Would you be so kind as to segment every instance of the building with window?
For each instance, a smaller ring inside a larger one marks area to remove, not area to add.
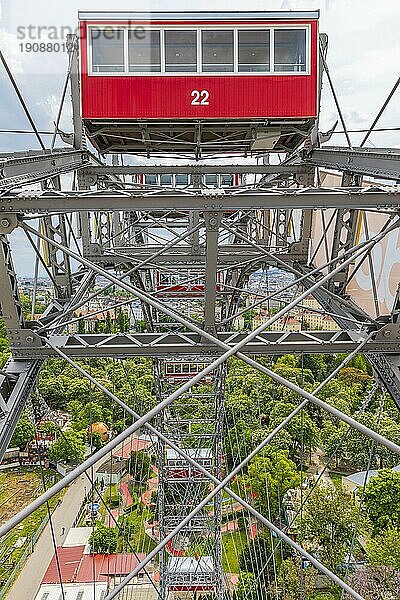
[[[103,600],[107,594],[111,590],[145,558],[145,554],[140,553],[94,554],[88,554],[87,545],[78,545],[80,546],[58,547],[57,552],[65,600]],[[40,588],[34,600],[59,600],[62,595],[59,573],[56,556],[54,555],[43,578]],[[126,589],[124,597],[128,600],[136,600],[142,598],[152,599],[158,597],[153,587],[143,573],[139,574]],[[153,576],[153,567],[149,564],[146,569],[152,579]]]

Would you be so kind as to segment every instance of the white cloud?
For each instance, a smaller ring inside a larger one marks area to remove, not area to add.
[[[252,0],[246,3],[246,10],[308,10],[317,8],[321,10],[320,29],[329,35],[328,63],[347,125],[351,129],[368,128],[398,76],[398,67],[400,60],[400,0],[268,0]],[[0,19],[0,43],[38,126],[43,129],[51,129],[56,115],[67,66],[67,57],[65,53],[22,53],[19,44],[22,30],[17,28],[32,26],[43,28],[68,26],[71,30],[77,26],[77,10],[83,7],[81,0],[20,0],[0,0],[3,10]],[[226,0],[173,0],[160,0],[134,5],[131,0],[118,0],[118,10],[132,10],[137,9],[146,11],[167,10],[243,10],[243,0],[230,0],[228,7]],[[0,128],[28,128],[25,117],[4,74],[0,68]],[[338,117],[327,82],[325,81],[322,98],[321,129],[328,129]],[[32,148],[38,147],[34,137],[16,136],[0,135],[0,151],[25,148],[28,142]],[[400,126],[400,89],[379,122],[380,126]],[[398,134],[376,133],[371,136],[371,143],[380,146],[398,145]],[[109,0],[85,0],[83,9],[97,11],[115,9],[114,3]],[[64,130],[71,130],[71,113],[67,95],[65,113],[61,125]],[[333,143],[345,143],[343,138],[336,136]],[[360,136],[354,135],[355,144]],[[41,35],[47,35],[44,28]]]

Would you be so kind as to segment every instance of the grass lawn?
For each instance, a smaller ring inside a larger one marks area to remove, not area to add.
[[[156,543],[145,533],[145,523],[150,517],[151,513],[145,508],[141,507],[120,518],[119,523],[121,530],[119,541],[119,551],[123,548],[127,551],[129,551],[129,545],[123,543],[124,535],[124,531],[131,526],[132,530],[131,534],[129,537],[129,542],[132,548],[137,552],[142,552],[147,554],[156,547]]]
[[[42,492],[40,473],[38,468],[22,468],[9,471],[3,471],[0,476],[0,522],[4,522],[14,515]],[[17,527],[12,530],[2,541],[0,548],[0,592],[2,584],[8,579],[11,572],[21,558],[29,545],[29,541],[47,516],[47,506],[44,505],[27,518]],[[53,471],[45,471],[48,488],[52,483],[53,477],[60,478]],[[62,494],[61,493],[50,500],[50,511],[54,508]]]
[[[342,476],[340,473],[332,471],[330,471],[329,474],[329,476],[337,489],[340,490],[342,489]]]
[[[242,531],[237,531],[233,532],[225,533],[222,536],[223,554],[222,558],[224,571],[230,573],[239,573],[239,559],[242,551],[247,544],[246,536],[246,532]]]

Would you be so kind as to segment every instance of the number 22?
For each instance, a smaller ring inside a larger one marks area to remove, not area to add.
[[[198,91],[200,90],[193,90],[191,93],[192,100],[191,104],[196,106],[203,105],[209,105],[209,92],[206,90]]]

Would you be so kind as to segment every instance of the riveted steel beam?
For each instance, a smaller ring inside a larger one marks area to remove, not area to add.
[[[203,339],[199,334],[171,332],[164,333],[75,334],[51,336],[51,342],[69,356],[78,358],[91,357],[134,357],[147,356],[151,357],[196,356],[218,355],[222,353],[219,348]],[[245,346],[246,353],[254,355],[275,355],[289,353],[309,353],[328,354],[352,352],[367,334],[354,330],[342,331],[267,331],[260,334]],[[387,325],[365,344],[365,351],[389,354],[398,354],[398,344],[397,337],[400,333],[400,326]],[[57,356],[51,347],[35,345],[32,341],[30,332],[29,340],[25,343],[23,335],[18,345],[13,348],[14,357],[24,359],[45,358]],[[218,340],[232,346],[241,341],[247,334],[243,332],[218,332]]]
[[[302,151],[301,155],[304,161],[308,164],[351,173],[361,175],[372,176],[376,178],[390,179],[400,181],[400,152],[398,149],[382,148],[355,148],[351,149],[343,147],[329,147],[325,147]]]
[[[291,209],[345,208],[387,210],[391,211],[400,209],[400,188],[383,188],[379,189],[375,188],[342,188],[338,189],[324,188],[295,188],[291,189],[275,188],[260,189],[238,193],[222,190],[203,190],[191,193],[177,192],[172,193],[168,191],[159,193],[135,191],[91,191],[57,192],[47,191],[38,193],[26,192],[13,195],[7,193],[0,198],[0,212],[23,213],[36,213],[100,211],[159,211],[175,209],[177,212],[193,210],[206,211],[224,211],[246,209],[261,209],[265,208],[276,209],[286,208]]]

